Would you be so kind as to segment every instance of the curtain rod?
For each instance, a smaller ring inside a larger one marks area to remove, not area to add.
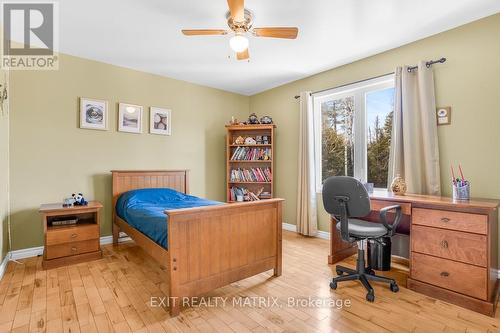
[[[352,82],[334,87],[321,90],[310,93],[313,94],[320,93],[328,90],[340,88],[351,85],[351,84],[355,84],[359,83],[378,78],[389,75],[394,74],[394,72],[389,72],[391,73],[388,73],[364,79],[358,81]],[[429,68],[434,64],[439,63],[444,63],[447,59],[443,57],[437,60],[433,60],[426,62],[426,67]],[[418,69],[418,65],[414,66],[408,67],[408,72],[412,72],[414,70]],[[299,97],[301,96],[297,95],[293,97],[296,99],[301,98]]]

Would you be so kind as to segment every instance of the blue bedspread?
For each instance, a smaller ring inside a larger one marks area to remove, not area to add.
[[[129,224],[163,247],[168,249],[167,242],[168,237],[167,232],[167,216],[164,211],[170,209],[190,208],[203,206],[218,205],[223,203],[184,194],[169,188],[149,188],[133,190],[124,193],[117,199],[116,210],[116,214]]]

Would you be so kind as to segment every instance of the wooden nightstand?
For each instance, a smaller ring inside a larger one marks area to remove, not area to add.
[[[87,206],[81,206],[63,207],[62,204],[42,204],[39,211],[42,217],[44,232],[44,255],[42,265],[44,269],[48,269],[64,265],[76,263],[84,261],[99,259],[103,256],[100,247],[100,211],[102,204],[96,201],[90,201]],[[64,225],[61,221],[66,221],[68,220],[76,220],[75,224]]]

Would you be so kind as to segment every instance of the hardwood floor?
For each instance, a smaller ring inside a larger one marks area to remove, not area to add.
[[[44,271],[41,266],[41,257],[25,259],[23,266],[10,262],[6,273],[0,284],[0,332],[137,332],[353,332],[500,332],[500,314],[492,318],[418,294],[403,287],[396,295],[385,285],[375,285],[376,300],[373,304],[366,302],[364,288],[357,282],[341,283],[336,291],[330,291],[329,280],[334,274],[334,266],[327,265],[328,241],[315,238],[305,238],[289,232],[283,232],[283,276],[272,278],[272,271],[252,277],[210,293],[211,305],[185,308],[177,318],[171,318],[164,307],[151,307],[151,296],[154,304],[161,303],[166,294],[167,286],[162,269],[159,265],[132,243],[103,247],[104,257],[100,260]],[[401,287],[405,285],[407,270],[404,266],[395,264],[390,275],[397,279]],[[310,296],[312,301],[322,302],[324,306],[289,306],[289,301],[307,303]],[[267,305],[246,306],[258,300],[269,301]],[[348,266],[354,266],[355,256],[342,263]],[[334,307],[333,300],[343,301],[343,308]],[[220,305],[226,296],[227,307],[214,306],[217,301]],[[231,306],[233,300],[241,302],[235,306]]]

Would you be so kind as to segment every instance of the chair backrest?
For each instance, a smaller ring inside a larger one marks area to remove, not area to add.
[[[323,185],[323,191],[322,193],[324,209],[331,215],[338,216],[342,214],[341,204],[338,198],[344,197],[348,198],[347,205],[347,213],[348,217],[363,217],[369,214],[371,210],[369,195],[363,184],[355,178],[347,176],[333,176],[326,179]]]

